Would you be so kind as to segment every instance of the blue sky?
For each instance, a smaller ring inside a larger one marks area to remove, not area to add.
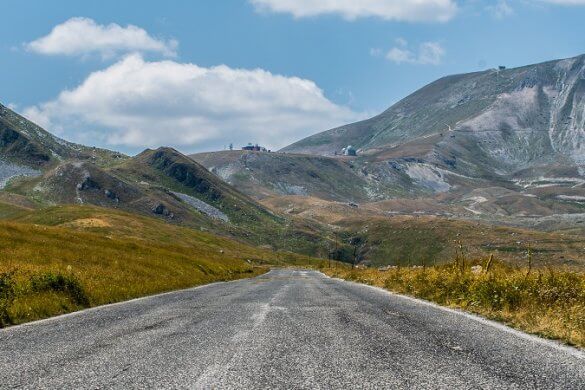
[[[481,70],[500,65],[517,66],[585,54],[585,0],[361,0],[252,0],[150,1],[103,1],[98,2],[1,0],[2,20],[0,31],[0,100],[67,140],[134,153],[148,147],[171,145],[185,152],[223,149],[229,143],[257,142],[276,149],[307,135],[376,114],[420,87],[444,75]]]

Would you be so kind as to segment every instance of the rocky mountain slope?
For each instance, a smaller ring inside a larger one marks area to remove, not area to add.
[[[127,158],[126,156],[118,152],[72,143],[59,138],[48,132],[39,126],[0,104],[0,155],[2,159],[9,160],[32,167],[44,167],[51,164],[68,159],[85,160],[102,165],[106,165]]]
[[[363,201],[369,198],[366,190],[367,182],[355,173],[352,165],[347,161],[327,157],[278,153],[253,152],[249,151],[223,151],[218,152],[194,154],[190,157],[230,184],[248,194],[260,199],[270,196],[279,195],[309,195],[332,200],[344,200]]]
[[[164,189],[167,194],[176,198],[186,206],[195,209],[211,218],[225,222],[248,225],[274,223],[279,219],[259,204],[209,172],[207,169],[181,153],[171,148],[162,147],[156,150],[148,149],[134,157],[112,168],[111,173],[130,182],[138,183],[151,189],[155,188]]]
[[[70,143],[55,136],[6,107],[0,104],[0,188],[3,188],[12,177],[23,176],[38,176],[45,170],[53,167],[63,161],[69,160],[88,161],[100,165],[107,165],[127,158],[123,154],[107,150]]]

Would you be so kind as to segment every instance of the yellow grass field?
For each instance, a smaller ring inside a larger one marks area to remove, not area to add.
[[[96,207],[61,206],[22,213],[16,220],[0,222],[0,326],[16,324],[69,312],[84,308],[212,282],[254,276],[266,271],[265,265],[312,265],[316,260],[290,253],[276,253],[270,250],[257,248],[204,232],[172,225],[153,219]]]

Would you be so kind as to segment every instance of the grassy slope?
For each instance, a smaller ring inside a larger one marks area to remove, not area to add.
[[[481,258],[494,254],[500,259],[512,264],[525,264],[527,251],[530,247],[534,255],[534,263],[540,266],[564,266],[578,268],[584,268],[585,241],[582,236],[541,232],[444,218],[431,217],[397,216],[390,218],[372,218],[366,223],[362,220],[349,219],[339,223],[355,235],[363,237],[365,244],[362,253],[366,259],[370,259],[372,265],[420,265],[424,263],[428,265],[450,261],[460,245],[470,258]]]
[[[60,206],[47,209],[19,213],[15,220],[0,222],[0,323],[20,323],[72,311],[85,307],[104,304],[220,280],[228,280],[258,274],[264,270],[253,265],[273,264],[314,265],[313,259],[289,253],[278,254],[207,233],[168,224],[154,219],[98,207]],[[4,308],[8,315],[1,319]]]
[[[160,148],[156,150],[147,150],[114,168],[112,172],[130,181],[146,181],[150,183],[195,197],[219,209],[230,217],[231,221],[237,224],[265,223],[272,224],[278,223],[279,219],[247,196],[239,192],[209,172],[202,166],[171,148]]]
[[[425,268],[397,268],[388,270],[335,268],[324,270],[329,275],[385,288],[392,291],[413,296],[435,302],[439,304],[463,309],[502,322],[519,329],[545,337],[560,340],[576,346],[585,347],[585,274],[581,272],[530,270],[523,268],[516,268],[500,263],[493,262],[489,272],[485,272],[486,263],[483,263],[484,269],[479,273],[472,272],[469,264],[462,269],[454,264]]]

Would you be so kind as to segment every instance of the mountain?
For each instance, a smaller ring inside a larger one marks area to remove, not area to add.
[[[66,141],[55,136],[34,123],[16,113],[0,103],[0,156],[5,159],[21,163],[28,166],[37,167],[43,167],[59,161],[69,159],[86,160],[102,165],[127,158],[122,153],[94,147],[90,147]]]
[[[274,220],[275,216],[258,204],[219,179],[193,160],[170,148],[160,148],[156,150],[147,150],[131,158],[116,152],[70,143],[55,136],[4,106],[0,104],[0,166],[9,167],[2,178],[6,184],[11,177],[32,175],[34,179],[17,181],[11,188],[44,202],[63,204],[91,204],[106,207],[114,207],[142,213],[150,213],[187,220],[187,214],[183,209],[188,209],[194,214],[225,222],[266,218]]]
[[[422,158],[445,168],[477,176],[510,174],[541,164],[573,165],[585,163],[585,55],[577,57],[513,69],[487,71],[446,77],[436,81],[410,95],[379,115],[367,120],[333,129],[304,139],[283,149],[288,152],[322,155],[331,155],[348,145],[352,145],[365,155],[376,155],[384,159],[408,156]]]
[[[21,214],[25,210],[49,207],[55,205],[91,205],[119,210],[156,218],[172,223],[209,231],[219,235],[228,236],[254,244],[282,248],[286,246],[307,253],[312,252],[323,230],[319,226],[303,224],[293,228],[288,226],[286,219],[274,214],[258,203],[211,173],[204,167],[174,149],[162,147],[155,150],[148,149],[134,157],[129,157],[117,152],[75,144],[61,139],[0,104],[0,191],[0,215],[10,217]],[[286,229],[288,236],[282,234]]]
[[[28,167],[20,160],[11,164],[19,167],[7,181],[7,186],[0,194],[0,216],[12,217],[32,208],[43,209],[55,205],[97,206],[155,218],[169,223],[211,232],[218,235],[230,237],[252,244],[275,248],[295,248],[296,252],[312,253],[321,240],[320,235],[325,231],[315,224],[300,224],[290,227],[286,219],[275,214],[212,174],[205,168],[186,156],[171,148],[162,147],[155,150],[148,149],[136,156],[109,159],[88,157],[87,153],[67,154],[68,150],[34,169]],[[19,157],[28,155],[21,150]],[[46,149],[47,144],[38,144]],[[81,153],[89,149],[82,147]],[[32,169],[30,175],[25,169]]]

